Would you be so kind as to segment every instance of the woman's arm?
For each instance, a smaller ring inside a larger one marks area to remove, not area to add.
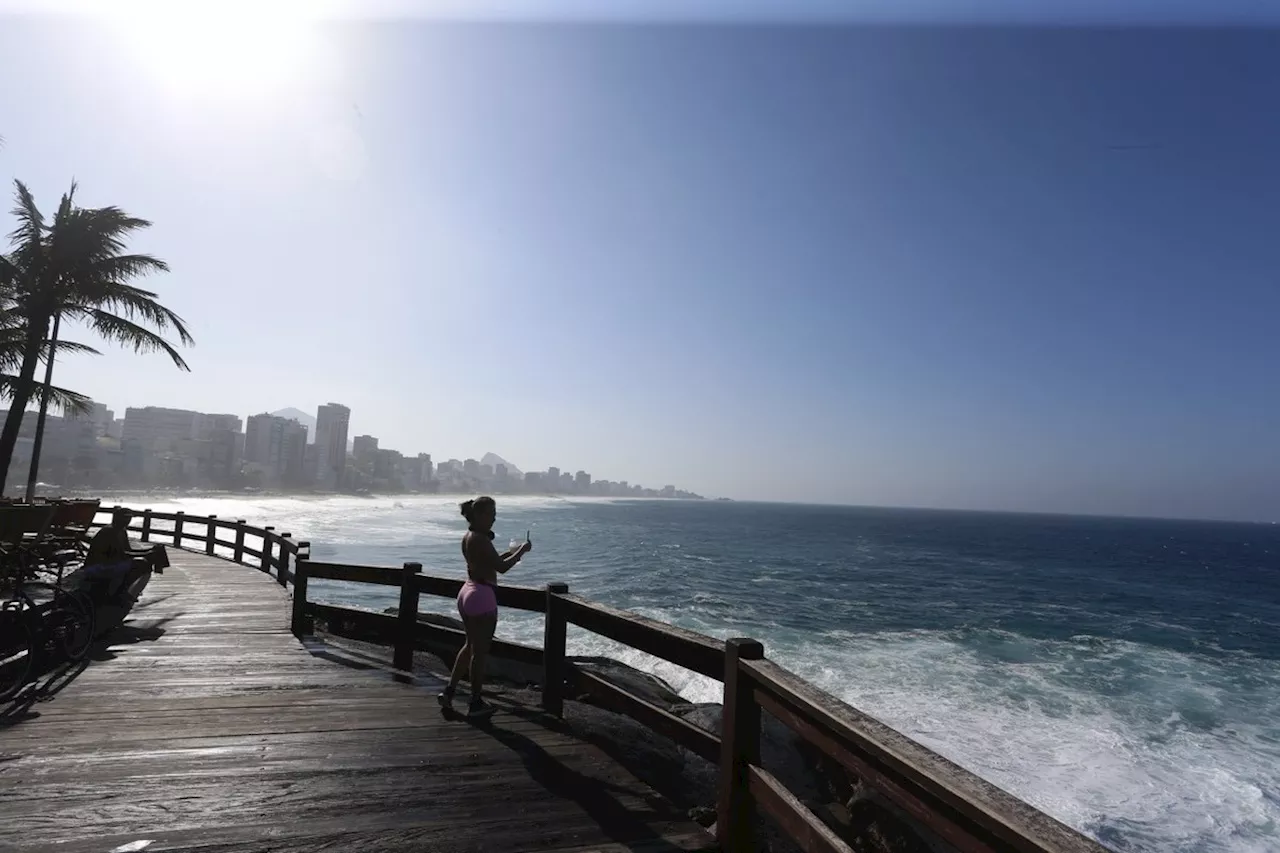
[[[525,546],[523,544],[500,555],[496,553],[496,549],[494,549],[494,553],[498,560],[498,564],[494,568],[500,573],[505,574],[519,562],[525,552]],[[488,543],[492,549],[492,543]]]
[[[526,545],[522,544],[514,550],[499,554],[491,542],[486,537],[474,536],[469,540],[474,562],[497,574],[505,574],[518,563],[527,549]]]

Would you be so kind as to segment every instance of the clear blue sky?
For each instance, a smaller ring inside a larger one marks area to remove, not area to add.
[[[66,358],[56,379],[115,407],[153,404],[242,413],[338,401],[353,408],[352,427],[403,451],[462,457],[494,450],[525,468],[585,468],[596,475],[747,498],[1280,520],[1280,30],[1259,28],[876,28],[833,17],[833,3],[808,5],[804,25],[768,23],[792,8],[755,1],[731,15],[712,2],[697,8],[732,25],[449,25],[423,20],[325,22],[285,16],[266,21],[8,19],[0,29],[0,175],[25,179],[50,211],[74,175],[84,204],[116,204],[157,223],[137,244],[169,260],[174,272],[151,283],[193,326],[192,374],[180,374],[159,357]],[[1131,20],[1261,22],[1280,23],[1265,3],[1127,3]],[[1072,20],[1117,4],[1022,4],[978,3],[979,19]],[[931,20],[941,4],[919,1],[900,7],[913,20]],[[861,20],[887,20],[886,4],[863,3]]]

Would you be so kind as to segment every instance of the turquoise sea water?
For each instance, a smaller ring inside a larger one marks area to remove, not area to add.
[[[757,637],[768,655],[809,680],[1119,851],[1280,851],[1280,526],[725,503],[514,498],[499,500],[498,545],[532,530],[535,551],[505,580],[531,586],[566,580],[574,592],[712,635]],[[428,573],[462,576],[458,542],[464,527],[454,498],[224,499],[129,496],[112,502],[244,519],[312,540],[314,559],[386,565],[418,559]],[[613,656],[661,675],[691,700],[719,701],[720,684],[571,628],[570,652]],[[379,608],[395,604],[393,589],[317,583],[315,597]],[[541,617],[503,611],[498,634],[517,641],[541,644]],[[452,601],[432,598],[423,608],[452,614]]]

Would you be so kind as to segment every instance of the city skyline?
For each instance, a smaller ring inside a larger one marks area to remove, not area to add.
[[[1280,127],[1270,80],[1280,73],[1280,30],[1235,26],[1248,3],[1198,4],[1203,26],[1185,26],[1193,4],[1047,2],[1017,20],[1074,18],[1082,27],[825,27],[782,4],[748,27],[705,5],[706,25],[499,25],[272,19],[269,38],[228,11],[202,31],[181,3],[134,32],[103,18],[8,17],[0,31],[0,70],[31,83],[0,91],[3,176],[23,178],[38,198],[57,198],[74,175],[82,205],[115,205],[155,223],[129,248],[163,257],[173,271],[145,283],[191,325],[190,376],[155,357],[59,355],[57,383],[127,407],[157,401],[188,409],[271,413],[284,402],[341,400],[355,415],[351,428],[395,447],[501,452],[534,467],[565,465],[741,499],[1274,521],[1280,518],[1280,398],[1271,392],[1279,357],[1280,249],[1271,228],[1280,175],[1273,149]],[[929,18],[938,2],[878,5]]]
[[[381,445],[378,437],[366,433],[351,436],[352,409],[334,401],[318,405],[314,418],[294,407],[246,416],[152,405],[126,407],[122,416],[104,402],[90,400],[86,414],[49,417],[40,465],[44,479],[64,480],[46,488],[183,487],[329,493],[397,492],[526,494],[537,493],[592,496],[703,499],[699,494],[671,485],[649,487],[628,481],[594,477],[583,469],[562,471],[555,465],[541,471],[524,471],[490,451],[476,457],[434,460],[430,452],[407,453]],[[10,479],[24,477],[32,456],[36,410],[28,409],[24,416]]]

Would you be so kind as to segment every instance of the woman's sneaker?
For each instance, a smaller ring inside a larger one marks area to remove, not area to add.
[[[454,695],[453,691],[446,689],[438,694],[437,698],[439,703],[442,708],[448,710],[452,708]]]
[[[473,719],[479,719],[486,718],[493,714],[495,709],[480,698],[475,698],[469,703],[468,710],[468,718]]]

